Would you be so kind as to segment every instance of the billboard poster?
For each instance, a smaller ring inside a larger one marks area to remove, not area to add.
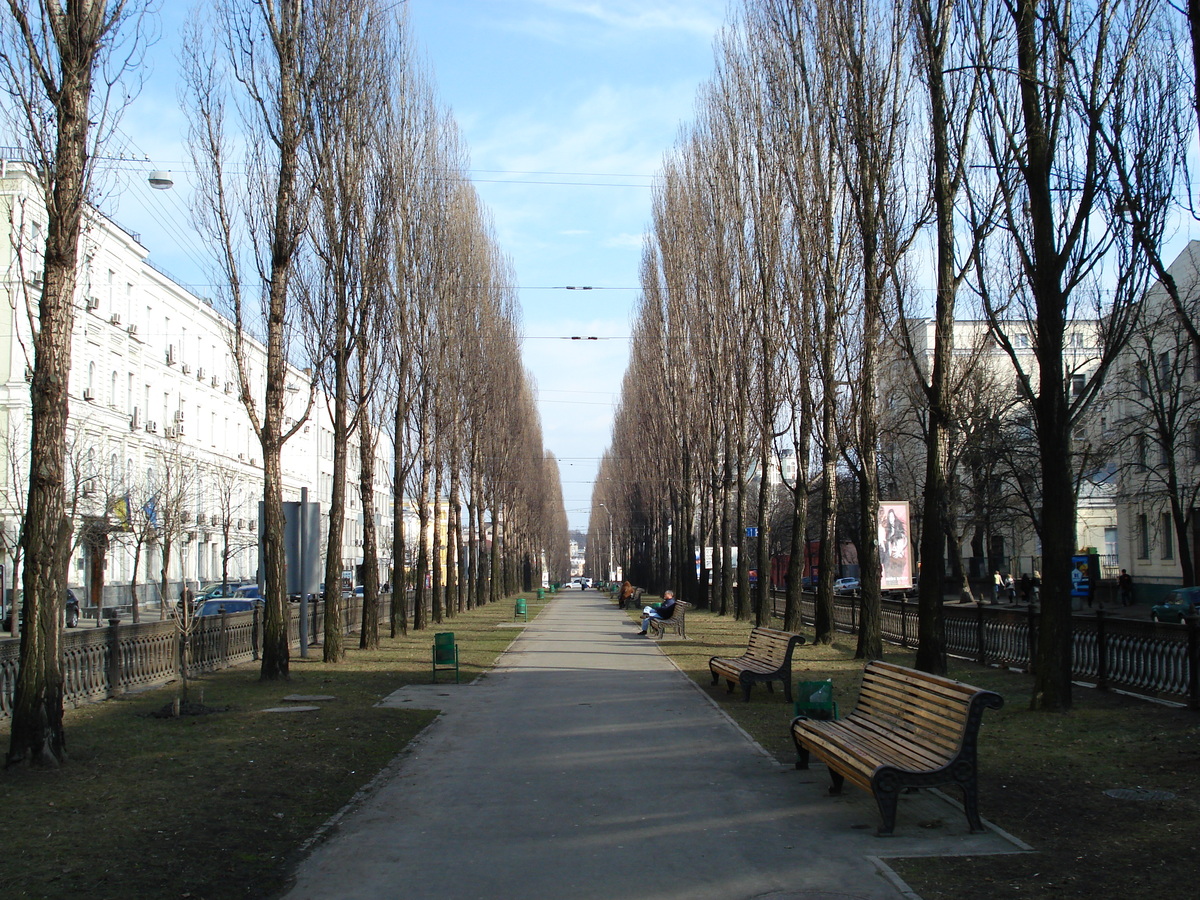
[[[885,590],[908,589],[914,584],[910,543],[909,516],[909,503],[905,501],[880,502],[878,517],[878,538],[882,571],[881,589]]]

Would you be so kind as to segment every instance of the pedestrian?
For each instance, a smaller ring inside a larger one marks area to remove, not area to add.
[[[625,609],[628,602],[632,601],[634,594],[634,586],[626,579],[622,584],[619,590],[618,599],[619,609]]]
[[[1013,606],[1016,602],[1016,585],[1011,572],[1005,576],[1004,586],[1008,597],[1008,604]]]
[[[999,604],[1001,593],[1003,586],[1003,579],[998,569],[994,571],[993,578],[993,603]]]
[[[1133,583],[1132,578],[1126,570],[1122,569],[1118,578],[1118,591],[1120,602],[1122,607],[1132,606],[1134,602],[1133,595]]]
[[[644,608],[641,623],[640,634],[646,636],[652,619],[666,620],[672,617],[676,607],[676,602],[673,591],[668,590],[663,593],[663,601],[658,607],[648,606]]]
[[[1023,573],[1019,583],[1020,589],[1020,596],[1022,601],[1027,604],[1032,600],[1032,581],[1028,572]]]
[[[1034,570],[1031,588],[1031,603],[1035,603],[1039,601],[1040,597],[1040,588],[1041,582],[1039,570]]]

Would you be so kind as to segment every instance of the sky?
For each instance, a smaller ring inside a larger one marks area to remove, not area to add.
[[[698,91],[713,72],[713,42],[727,15],[726,0],[408,0],[409,18],[417,46],[423,49],[439,95],[458,123],[469,152],[471,179],[492,217],[500,249],[510,257],[519,280],[525,365],[536,386],[545,448],[559,458],[565,507],[571,529],[585,530],[599,458],[610,443],[613,416],[627,362],[644,234],[650,225],[653,178],[693,112]],[[186,4],[166,3],[161,13],[161,35],[149,54],[150,73],[138,97],[122,116],[116,156],[141,162],[113,162],[100,206],[124,227],[139,234],[157,266],[204,297],[207,252],[189,224],[186,119],[180,107],[177,61]],[[177,187],[155,192],[144,181],[151,168],[170,170]]]

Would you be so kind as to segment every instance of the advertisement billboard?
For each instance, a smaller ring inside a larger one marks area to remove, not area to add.
[[[914,584],[909,522],[909,503],[905,501],[880,502],[878,516],[878,540],[882,572],[881,589],[886,590],[907,590]]]

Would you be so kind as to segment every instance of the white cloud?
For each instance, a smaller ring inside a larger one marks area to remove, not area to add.
[[[724,19],[725,3],[717,0],[677,0],[673,2],[646,0],[605,0],[601,3],[582,0],[536,0],[536,4],[556,15],[566,14],[601,24],[610,29],[623,32],[679,32],[708,39],[720,27]],[[545,29],[542,33],[566,30],[571,23],[558,20],[549,22],[542,20]]]
[[[631,234],[625,233],[614,236],[603,241],[604,246],[616,248],[634,248],[641,249],[644,245],[646,233]]]

